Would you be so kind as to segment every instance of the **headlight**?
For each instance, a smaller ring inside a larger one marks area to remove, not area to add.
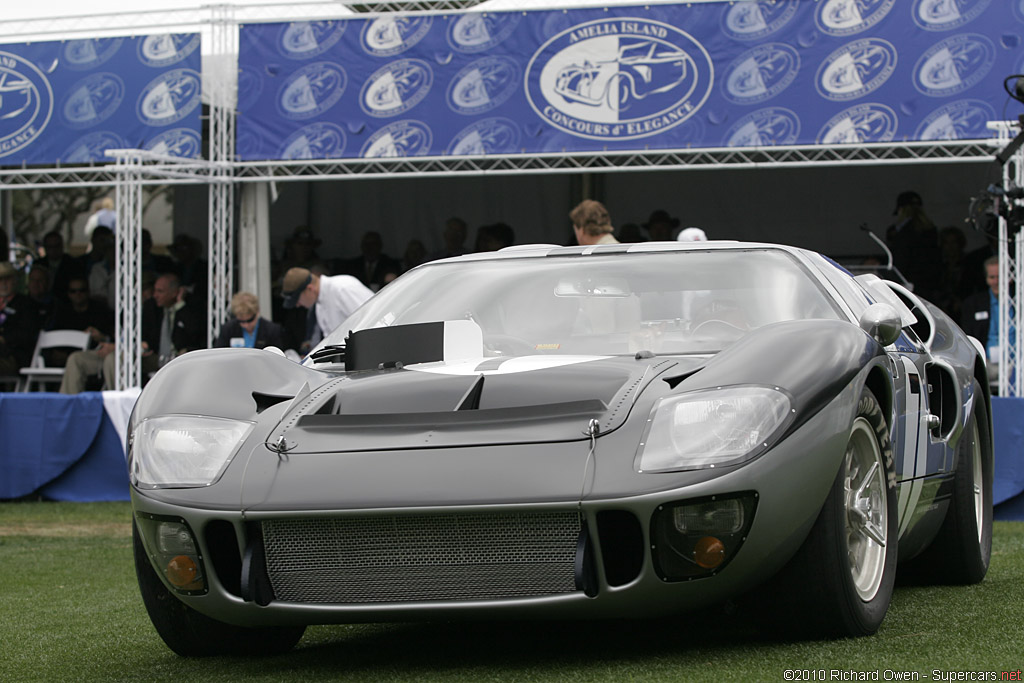
[[[790,398],[779,389],[754,386],[737,386],[666,397],[659,400],[654,407],[638,451],[638,469],[642,472],[698,469],[738,463],[754,457],[768,448],[772,437],[789,419],[792,413]]]
[[[194,487],[210,485],[219,477],[239,445],[253,428],[253,423],[226,419],[190,416],[166,416],[146,419],[136,427],[132,435],[131,457],[131,474],[136,485],[154,487]]]

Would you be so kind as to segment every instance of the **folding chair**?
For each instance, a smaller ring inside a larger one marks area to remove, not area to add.
[[[65,370],[63,367],[46,367],[43,358],[43,351],[48,349],[61,348],[86,349],[89,343],[90,337],[88,332],[76,330],[55,330],[40,332],[30,365],[20,370],[21,378],[21,392],[31,391],[34,383],[42,387],[48,384],[60,384]]]

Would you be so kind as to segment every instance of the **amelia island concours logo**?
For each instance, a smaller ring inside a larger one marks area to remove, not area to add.
[[[895,136],[898,124],[898,119],[894,111],[888,106],[877,103],[865,103],[848,108],[830,119],[821,130],[817,138],[817,144],[843,144],[885,142],[891,141]]]
[[[994,109],[987,103],[981,100],[967,99],[948,103],[929,114],[919,126],[914,138],[925,141],[946,140],[975,139],[988,137],[987,122],[997,118]]]
[[[321,114],[336,104],[343,94],[347,81],[345,72],[340,65],[327,62],[316,62],[305,66],[289,76],[281,86],[278,98],[278,110],[284,117],[296,120],[307,119]]]
[[[417,59],[403,59],[388,64],[374,72],[363,85],[360,95],[360,106],[366,114],[376,117],[385,117],[399,115],[409,110],[425,98],[431,87],[433,80],[433,72],[425,61]]]
[[[432,132],[423,122],[412,120],[402,120],[390,124],[379,130],[366,141],[359,155],[364,158],[395,158],[427,155],[430,151],[432,142]]]
[[[278,155],[282,160],[295,160],[337,158],[343,155],[346,144],[346,137],[342,128],[331,122],[316,122],[303,127],[288,137],[281,146]]]
[[[110,59],[119,49],[125,38],[116,38],[94,38],[71,40],[64,45],[63,54],[63,64],[73,70],[83,71],[96,68]]]
[[[53,113],[53,94],[50,84],[41,71],[29,61],[17,55],[0,51],[0,158],[20,152],[35,141],[47,127]]]
[[[771,98],[780,93],[794,81],[800,68],[800,59],[795,49],[782,43],[769,43],[743,53],[727,67],[723,88],[725,97],[735,103],[744,104],[760,102]]]
[[[816,85],[820,94],[827,99],[835,101],[843,101],[859,98],[877,89],[892,75],[897,63],[897,54],[893,45],[887,41],[877,38],[865,38],[847,44],[831,53],[819,67],[816,79]]]
[[[785,26],[793,17],[799,9],[799,0],[747,0],[732,4],[724,13],[722,19],[722,30],[730,37],[741,40],[757,40],[772,34]]]
[[[388,16],[380,17],[366,23],[362,31],[362,41],[364,49],[367,53],[376,56],[390,56],[400,53],[417,44],[429,32],[432,22],[432,16]]]
[[[944,40],[932,47],[921,56],[914,68],[914,85],[922,94],[938,97],[954,95],[970,88],[979,83],[991,71],[996,55],[995,45],[986,37],[979,34],[962,34]]]
[[[449,45],[455,50],[465,53],[479,52],[492,48],[506,39],[518,25],[521,15],[514,12],[492,12],[490,13],[471,13],[462,15],[455,21],[451,23],[447,37]]]
[[[142,123],[153,126],[166,126],[177,122],[184,118],[199,106],[201,97],[201,83],[199,74],[195,70],[185,69],[176,69],[162,74],[153,80],[143,89],[137,104],[137,114]]]
[[[160,154],[183,158],[199,158],[201,154],[201,140],[199,135],[196,131],[185,128],[175,128],[163,132],[155,136],[145,145],[145,149]]]
[[[794,111],[780,107],[771,107],[758,110],[742,118],[728,131],[723,144],[728,147],[754,147],[795,144],[800,130],[800,120]]]
[[[520,132],[516,124],[507,118],[496,117],[481,120],[474,123],[459,132],[452,141],[447,150],[448,154],[458,156],[476,156],[490,154],[509,154],[518,151],[520,136]]]
[[[96,161],[108,161],[112,160],[104,153],[109,149],[124,149],[130,147],[120,135],[110,131],[99,131],[87,134],[77,140],[66,148],[59,158],[62,163],[84,163]]]
[[[346,21],[330,20],[322,20],[290,23],[280,30],[279,39],[280,52],[284,56],[291,59],[308,59],[319,55],[328,50],[339,41],[347,25]]]
[[[72,85],[61,110],[62,119],[66,125],[72,128],[86,128],[96,125],[110,117],[119,107],[125,96],[125,86],[121,78],[111,73],[102,72],[92,74]]]
[[[200,33],[180,33],[175,34],[149,35],[139,42],[138,51],[140,62],[152,67],[166,66],[182,61],[200,47]]]
[[[817,25],[822,32],[834,36],[842,36],[856,34],[873,27],[888,15],[897,0],[826,0],[820,4],[816,15]]]
[[[514,61],[506,57],[496,56],[478,59],[460,70],[449,84],[447,99],[450,109],[458,113],[467,115],[476,114],[495,108],[507,100],[519,87],[519,67]]]
[[[938,31],[950,30],[964,25],[978,17],[990,4],[991,0],[916,0],[916,5],[912,14],[914,20],[917,25],[927,30]]]
[[[700,109],[710,94],[713,82],[713,65],[705,48],[689,35],[671,25],[634,17],[619,17],[581,23],[552,37],[532,56],[526,68],[525,83],[527,98],[534,111],[551,126],[578,137],[601,140],[628,140],[657,135],[686,121]]]

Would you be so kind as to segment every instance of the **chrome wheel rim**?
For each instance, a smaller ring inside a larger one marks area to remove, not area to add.
[[[975,423],[970,434],[971,440],[971,456],[973,497],[977,536],[980,544],[983,535],[984,513],[984,507],[985,503],[983,481],[982,456],[980,437],[977,424]]]
[[[845,471],[844,484],[846,515],[846,534],[849,569],[853,583],[860,598],[865,601],[871,600],[877,593],[882,583],[886,555],[888,524],[886,476],[881,454],[872,426],[864,417],[858,417],[853,426],[844,461]]]

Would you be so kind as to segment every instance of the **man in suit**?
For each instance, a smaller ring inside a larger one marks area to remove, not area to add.
[[[373,231],[368,231],[363,236],[361,242],[361,255],[346,262],[345,272],[355,277],[374,292],[378,291],[382,286],[388,282],[387,275],[397,276],[401,271],[401,265],[393,258],[383,253],[383,245],[380,233]]]
[[[149,375],[177,356],[192,350],[205,347],[206,328],[203,311],[189,305],[185,297],[185,291],[177,275],[171,272],[158,277],[154,285],[153,297],[143,305],[141,330],[142,342],[141,370],[144,384]],[[96,349],[76,352],[69,357],[60,389],[61,393],[72,394],[84,391],[89,377],[102,372],[106,389],[113,389],[115,385],[115,344],[111,342],[100,343]]]
[[[269,320],[260,317],[259,299],[252,293],[243,291],[235,294],[231,301],[232,318],[223,325],[218,336],[213,345],[214,348],[237,347],[263,349],[271,345],[283,350],[293,347],[288,342],[284,328]]]

